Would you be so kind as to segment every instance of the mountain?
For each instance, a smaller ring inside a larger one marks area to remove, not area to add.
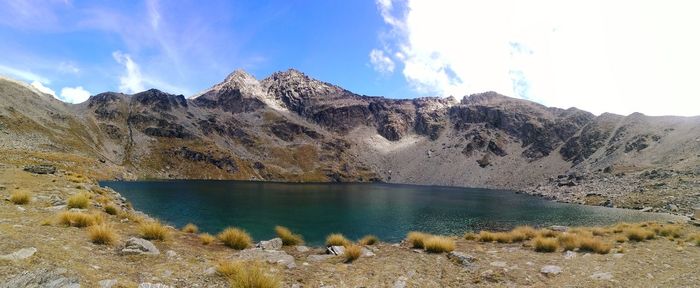
[[[22,83],[8,79],[0,79],[0,162],[12,165],[50,161],[62,167],[104,179],[184,178],[189,179],[236,179],[304,182],[317,181],[369,181],[514,189],[570,202],[637,208],[652,206],[659,210],[687,211],[699,202],[700,174],[700,117],[652,117],[637,113],[625,116],[606,113],[599,116],[575,108],[560,109],[488,92],[466,96],[461,99],[442,98],[392,99],[359,95],[340,87],[314,79],[293,68],[259,80],[242,70],[235,71],[222,82],[190,98],[153,89],[132,95],[108,92],[92,96],[84,103],[74,105],[61,102]]]

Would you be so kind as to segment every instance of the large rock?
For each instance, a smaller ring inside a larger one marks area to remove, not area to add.
[[[285,251],[271,250],[265,250],[261,248],[254,248],[250,249],[246,249],[241,251],[238,256],[243,259],[247,259],[263,261],[267,261],[268,263],[277,264],[283,265],[289,269],[295,268],[296,266],[293,256],[289,255]]]
[[[344,254],[345,250],[345,247],[341,246],[331,246],[327,248],[327,254],[337,255],[341,255]]]
[[[452,251],[447,255],[448,259],[449,259],[467,268],[474,268],[475,266],[474,262],[476,262],[477,258],[471,255],[462,252]]]
[[[121,254],[128,255],[139,254],[154,255],[158,255],[160,252],[156,246],[151,242],[147,240],[133,237],[128,239],[121,250],[120,249]]]
[[[282,248],[283,244],[283,242],[281,238],[273,238],[273,239],[266,241],[260,241],[256,246],[257,248],[261,248],[264,250],[278,250]]]
[[[4,255],[0,255],[0,260],[14,261],[26,259],[34,255],[37,251],[37,249],[33,247],[29,247],[31,248],[25,248],[21,249],[9,254]]]
[[[56,171],[56,167],[52,165],[28,165],[30,166],[25,166],[23,170],[31,173],[38,174],[54,174]]]
[[[41,268],[36,270],[22,272],[21,274],[9,279],[5,282],[0,284],[0,288],[32,287],[51,288],[81,288],[77,277],[66,276],[68,270],[64,269],[53,269]]]

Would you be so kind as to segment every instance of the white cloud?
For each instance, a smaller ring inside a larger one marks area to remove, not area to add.
[[[62,88],[59,98],[65,102],[74,103],[81,103],[87,100],[91,94],[90,92],[86,90],[81,86],[75,87],[66,87]]]
[[[384,54],[383,50],[374,49],[369,53],[370,58],[370,62],[375,70],[383,74],[389,73],[393,73],[395,68],[395,64],[393,60]]]
[[[46,78],[32,72],[4,65],[0,65],[0,74],[6,75],[10,77],[17,78],[23,80],[34,82],[34,81],[43,83],[50,84],[50,81]]]
[[[56,95],[55,91],[43,85],[41,82],[37,81],[33,81],[30,85],[35,88],[39,91],[50,95],[54,97],[56,97]]]
[[[119,91],[126,93],[135,93],[139,92],[144,91],[143,79],[141,73],[139,66],[134,62],[129,54],[125,54],[119,51],[115,51],[112,55],[113,57],[119,64],[124,65],[125,70],[125,74],[120,76],[120,80]]]
[[[700,61],[700,19],[694,13],[700,9],[700,1],[560,1],[552,0],[530,1],[507,0],[485,1],[413,0],[398,1],[377,0],[378,9],[389,29],[380,35],[383,44],[382,55],[396,62],[396,67],[414,89],[424,94],[452,95],[458,96],[492,90],[508,95],[534,100],[547,105],[566,108],[572,106],[598,113],[609,112],[628,114],[636,111],[651,115],[675,114],[680,115],[700,115],[700,88],[696,77]]]

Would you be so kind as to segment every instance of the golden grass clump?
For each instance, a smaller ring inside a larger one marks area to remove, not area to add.
[[[212,243],[216,240],[216,238],[210,234],[206,233],[203,233],[199,235],[200,242],[204,245],[208,245]]]
[[[575,228],[569,229],[567,232],[578,235],[582,237],[592,237],[594,236],[592,232],[589,230],[585,228],[581,227],[577,227]]]
[[[65,211],[58,214],[58,222],[59,224],[71,227],[77,227],[81,228],[103,223],[104,221],[104,216],[101,214],[88,214],[80,212]]]
[[[584,237],[579,240],[579,251],[585,251],[594,252],[600,254],[606,254],[610,252],[612,245],[600,239],[591,237]]]
[[[351,246],[346,246],[344,252],[343,256],[345,260],[345,262],[351,262],[357,259],[361,256],[362,251],[360,246],[358,245],[349,245]]]
[[[557,239],[551,238],[547,238],[538,236],[532,240],[532,245],[537,252],[555,252],[558,248],[559,247]]]
[[[299,245],[304,243],[303,238],[301,235],[292,233],[292,231],[286,227],[280,226],[276,226],[275,228],[275,232],[278,237],[282,239],[283,245],[288,246]]]
[[[479,236],[478,234],[479,241],[484,242],[491,242],[496,241],[496,233],[488,231],[480,231]]]
[[[112,215],[117,215],[118,213],[118,208],[116,206],[109,204],[105,206],[104,205],[104,210],[107,214]]]
[[[558,236],[559,234],[558,232],[550,229],[541,229],[537,231],[538,235],[538,236],[546,238],[553,238]]]
[[[618,223],[612,227],[612,232],[615,233],[620,233],[624,232],[624,230],[632,226],[631,224],[623,222],[619,223]]]
[[[88,207],[90,198],[86,193],[81,192],[74,195],[68,198],[67,205],[68,208],[72,208],[85,209]]]
[[[222,243],[228,247],[238,250],[242,250],[247,248],[251,246],[252,242],[252,238],[245,230],[237,228],[232,227],[228,227],[216,236]]]
[[[594,227],[590,229],[591,233],[595,236],[604,236],[608,234],[609,230],[605,228],[599,227]]]
[[[193,234],[194,234],[198,233],[199,229],[198,228],[195,224],[191,223],[187,223],[182,229],[182,232]]]
[[[668,225],[666,226],[660,227],[658,234],[661,236],[667,237],[669,236],[675,238],[679,238],[683,235],[681,227],[676,225]]]
[[[426,251],[432,253],[452,252],[455,248],[455,241],[451,238],[444,236],[431,236],[425,239],[423,244]]]
[[[638,242],[654,238],[655,234],[654,232],[643,228],[637,227],[631,227],[624,230],[625,234],[629,240]]]
[[[139,226],[139,232],[141,237],[148,240],[158,240],[163,241],[168,239],[170,235],[170,232],[166,226],[157,221],[152,221],[150,222],[144,223]]]
[[[351,243],[345,236],[339,233],[333,233],[329,235],[328,235],[325,242],[326,246],[349,246]]]
[[[243,261],[232,262],[228,261],[219,263],[216,268],[217,274],[227,279],[231,287],[240,288],[277,288],[282,286],[280,280],[274,276],[265,274],[262,268],[262,264],[255,262],[241,262]]]
[[[571,251],[579,247],[579,236],[575,234],[567,233],[563,233],[557,237],[557,240],[564,251]]]
[[[696,233],[691,235],[690,236],[688,240],[688,241],[693,243],[697,246],[700,246],[700,233]]]
[[[412,246],[410,247],[420,249],[424,248],[424,244],[425,240],[431,236],[430,234],[421,232],[414,231],[407,233],[407,242]]]
[[[112,226],[107,224],[101,224],[95,225],[89,227],[87,231],[90,239],[93,243],[97,244],[106,245],[111,245],[117,242],[118,238],[117,234]]]
[[[21,190],[17,190],[12,193],[10,197],[10,201],[15,204],[18,205],[24,205],[29,203],[31,199],[31,195],[27,191]]]
[[[511,232],[514,233],[514,242],[516,238],[515,236],[518,234],[523,235],[524,235],[525,239],[519,240],[519,241],[532,239],[538,235],[538,231],[532,227],[530,226],[524,225],[526,226],[519,226],[513,229]]]
[[[477,240],[479,238],[478,234],[471,232],[466,232],[463,236],[464,239],[467,240]]]
[[[628,241],[629,239],[624,235],[618,235],[614,237],[614,240],[618,243],[624,243]]]
[[[373,235],[366,235],[357,242],[361,245],[374,245],[378,243],[379,243],[379,239],[377,236]]]

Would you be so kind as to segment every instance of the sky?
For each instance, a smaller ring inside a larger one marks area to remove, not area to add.
[[[66,102],[81,103],[91,95],[107,91],[134,93],[153,88],[176,94],[193,95],[220,82],[235,69],[244,69],[260,80],[274,72],[295,68],[314,78],[335,84],[359,94],[395,98],[409,98],[429,96],[462,96],[489,91],[561,108],[577,107],[597,114],[608,112],[626,115],[635,112],[651,115],[700,115],[700,16],[700,1],[544,0],[494,0],[490,1],[404,0],[349,1],[333,0],[285,1],[134,1],[0,0],[0,75],[22,80]]]

